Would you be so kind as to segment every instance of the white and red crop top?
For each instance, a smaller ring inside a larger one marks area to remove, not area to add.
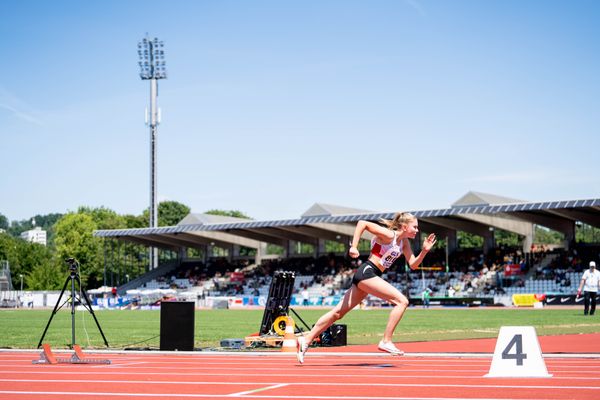
[[[377,256],[380,260],[381,265],[386,269],[390,267],[394,262],[398,258],[402,255],[402,239],[397,244],[397,233],[398,232],[394,231],[394,237],[390,244],[382,244],[377,242],[375,237],[372,238],[371,243],[371,254]]]

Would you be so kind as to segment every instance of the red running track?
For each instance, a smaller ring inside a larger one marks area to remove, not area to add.
[[[545,358],[546,365],[553,378],[483,378],[490,368],[490,356],[450,357],[418,357],[412,356],[396,357],[379,353],[362,353],[308,352],[305,365],[298,365],[292,353],[220,353],[208,352],[186,353],[113,353],[91,354],[90,357],[111,359],[112,365],[33,365],[32,360],[39,358],[39,352],[2,351],[0,355],[0,400],[105,399],[146,399],[150,398],[171,399],[192,398],[205,399],[350,399],[354,400],[407,399],[544,399],[555,400],[600,398],[600,357],[578,358]]]
[[[493,353],[495,348],[497,338],[489,338],[485,339],[451,340],[445,341],[413,342],[399,343],[397,346],[407,353]],[[600,358],[600,333],[593,333],[589,334],[579,334],[544,336],[538,336],[541,349],[544,354],[560,354],[571,353],[580,354],[597,353]],[[329,352],[335,351],[348,352],[377,352],[376,345],[354,345],[341,347],[322,349]],[[320,348],[315,351],[323,350]]]

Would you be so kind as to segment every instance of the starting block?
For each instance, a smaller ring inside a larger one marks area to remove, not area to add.
[[[43,344],[42,349],[42,353],[40,354],[40,358],[37,360],[33,360],[32,363],[35,364],[57,364],[58,362],[54,354],[53,354],[49,344]]]
[[[500,329],[490,369],[488,374],[483,377],[552,377],[552,374],[548,374],[535,329],[533,326],[503,326]]]
[[[74,353],[71,358],[69,363],[78,364],[111,364],[111,361],[107,359],[98,359],[88,358],[82,351],[78,344],[73,345]]]
[[[74,352],[70,358],[59,358],[53,353],[49,344],[43,344],[42,348],[42,352],[39,359],[31,361],[34,364],[103,364],[111,364],[111,361],[107,359],[98,359],[88,358],[82,351],[80,346],[75,344],[73,347]]]

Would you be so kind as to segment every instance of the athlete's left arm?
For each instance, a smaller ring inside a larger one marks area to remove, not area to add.
[[[432,233],[425,239],[423,244],[422,249],[418,256],[415,257],[409,244],[408,240],[403,241],[403,253],[408,263],[409,267],[413,270],[417,269],[422,262],[424,258],[431,249],[436,243],[436,236]]]

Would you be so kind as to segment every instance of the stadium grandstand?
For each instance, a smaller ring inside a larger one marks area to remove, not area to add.
[[[350,285],[354,268],[368,257],[368,234],[364,234],[360,259],[350,259],[346,254],[357,220],[376,221],[391,218],[394,212],[376,212],[318,203],[312,206],[298,219],[259,221],[214,215],[189,213],[178,225],[166,227],[94,231],[94,236],[105,238],[105,287],[116,287],[115,294],[119,301],[104,298],[105,305],[114,304],[150,304],[166,296],[197,301],[198,305],[213,306],[214,299],[226,299],[229,305],[262,305],[266,299],[272,274],[276,270],[294,271],[296,275],[293,305],[333,305]],[[424,289],[432,291],[432,304],[476,305],[481,304],[509,304],[512,294],[531,293],[560,298],[561,304],[572,304],[581,275],[588,262],[600,259],[600,237],[592,243],[577,243],[576,226],[584,224],[595,229],[600,229],[600,199],[541,202],[527,202],[479,192],[468,192],[448,208],[411,211],[418,219],[421,235],[434,232],[446,245],[431,252],[420,270],[410,272],[401,258],[387,273],[386,279],[407,294],[413,304],[418,304]],[[126,245],[130,248],[157,247],[163,255],[161,264],[155,270],[135,269],[133,264],[145,261],[127,254]],[[563,234],[563,243],[551,246],[534,245],[535,226],[541,226]],[[460,249],[457,234],[462,231],[484,238],[481,248]],[[495,229],[518,234],[519,246],[500,246],[495,243]],[[412,241],[413,251],[419,252],[422,239]],[[279,252],[269,251],[274,246]],[[369,298],[372,305],[376,299]]]

